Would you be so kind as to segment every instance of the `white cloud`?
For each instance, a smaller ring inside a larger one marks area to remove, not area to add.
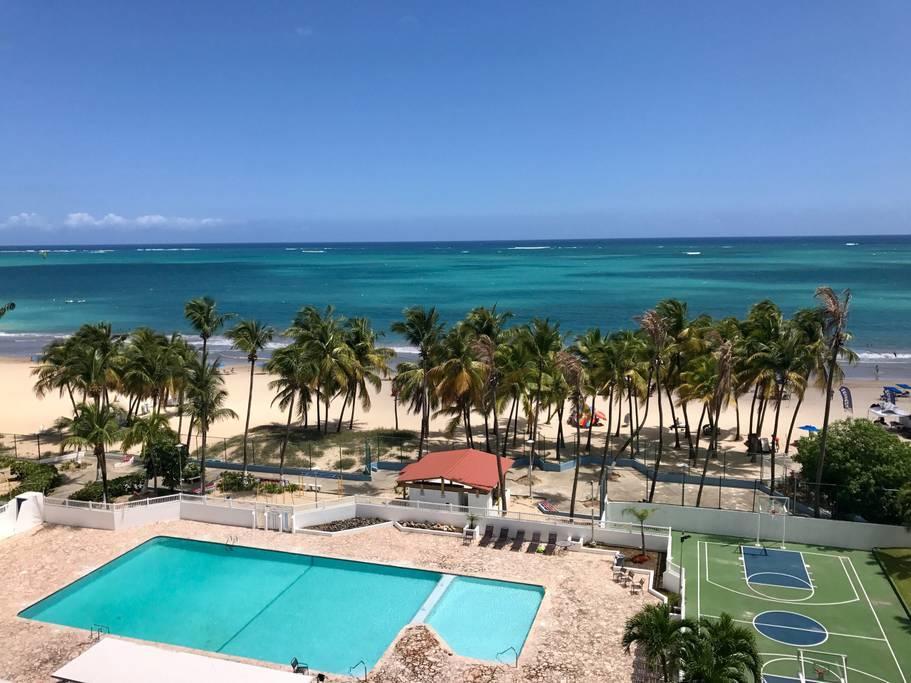
[[[145,227],[166,226],[184,228],[192,228],[213,226],[223,224],[222,219],[206,217],[202,218],[180,217],[169,217],[159,214],[147,214],[133,218],[129,218],[113,213],[105,214],[102,218],[97,218],[91,214],[83,212],[74,212],[67,215],[64,224],[69,227],[103,227],[107,226],[126,227]]]
[[[47,224],[42,216],[34,212],[22,212],[10,216],[4,221],[0,222],[0,228],[29,227],[43,227]]]

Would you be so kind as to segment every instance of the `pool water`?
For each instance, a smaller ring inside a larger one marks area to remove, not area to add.
[[[370,670],[402,629],[422,607],[444,575],[435,572],[158,536],[21,612],[21,617],[86,629],[102,624],[113,634],[285,664],[295,657],[317,670],[344,674],[361,659]],[[427,620],[459,655],[493,660],[508,645],[520,651],[544,593],[540,587],[456,577],[439,599]],[[491,635],[486,645],[479,630]]]

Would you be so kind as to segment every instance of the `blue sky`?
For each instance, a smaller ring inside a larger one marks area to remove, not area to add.
[[[907,0],[720,2],[339,2],[52,2],[0,0],[0,243],[262,240],[507,238],[911,232],[911,4]]]

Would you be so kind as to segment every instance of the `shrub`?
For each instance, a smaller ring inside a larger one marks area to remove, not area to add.
[[[63,478],[59,474],[56,467],[46,464],[41,464],[0,456],[0,467],[9,467],[13,475],[18,478],[19,484],[4,496],[0,496],[0,502],[4,502],[22,493],[29,491],[35,491],[46,494],[61,483]]]
[[[223,472],[218,483],[220,490],[224,492],[247,491],[254,490],[257,485],[257,479],[253,476],[249,474],[245,475],[239,472]]]
[[[145,473],[138,473],[115,478],[108,480],[108,491],[110,500],[125,495],[129,495],[141,492],[147,482]],[[69,496],[70,500],[97,502],[103,502],[103,487],[101,481],[95,481],[88,484]]]
[[[902,513],[896,491],[911,479],[911,446],[869,421],[855,419],[836,422],[830,426],[822,482],[833,486],[823,486],[823,492],[838,517],[848,517],[858,515],[871,522],[901,524]],[[800,439],[795,459],[801,466],[804,480],[811,485],[815,482],[820,438],[815,436]]]
[[[300,487],[295,484],[288,484],[283,487],[282,485],[276,482],[259,482],[257,489],[260,494],[279,494],[283,492],[294,492],[298,491]]]
[[[337,462],[337,468],[341,470],[346,470],[351,468],[355,466],[356,462],[355,458],[349,457],[342,457]]]

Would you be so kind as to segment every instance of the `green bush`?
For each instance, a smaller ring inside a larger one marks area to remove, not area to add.
[[[850,419],[830,424],[822,481],[824,485],[822,491],[835,516],[842,517],[860,516],[869,522],[895,524],[902,523],[902,511],[896,491],[911,480],[911,445],[867,420]],[[803,478],[812,487],[816,477],[820,439],[815,435],[799,440],[795,460],[801,465]]]
[[[63,478],[53,465],[41,464],[0,456],[0,467],[9,467],[13,475],[19,480],[19,484],[7,494],[0,497],[0,502],[4,502],[24,492],[35,491],[47,494],[62,482]]]
[[[141,492],[147,482],[145,473],[138,473],[115,478],[108,480],[108,490],[110,501],[120,496],[133,494]],[[88,484],[69,496],[70,500],[97,502],[103,502],[103,489],[101,481],[95,481]]]
[[[336,465],[338,469],[342,470],[346,470],[352,468],[356,463],[355,458],[347,457],[343,457],[338,460]]]
[[[240,472],[223,472],[218,483],[219,489],[224,492],[250,491],[256,488],[258,480],[253,476],[249,474],[245,475]]]

